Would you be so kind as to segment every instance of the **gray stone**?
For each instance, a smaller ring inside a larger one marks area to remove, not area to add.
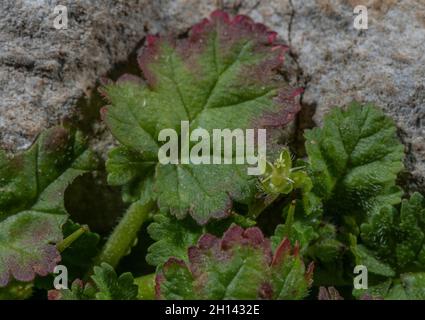
[[[425,2],[421,0],[393,1],[368,1],[350,0],[349,1],[293,1],[293,18],[290,41],[306,80],[306,90],[302,100],[305,105],[316,106],[315,120],[319,125],[326,111],[335,106],[342,106],[355,99],[362,102],[372,102],[381,108],[395,120],[400,130],[400,135],[408,152],[406,166],[411,175],[410,180],[414,189],[420,187],[424,192],[425,180],[425,9]],[[368,11],[369,21],[367,30],[359,31],[353,28],[353,6],[368,3]]]
[[[248,14],[255,20],[266,24],[278,32],[281,38],[291,45],[290,76],[294,84],[306,88],[301,100],[305,110],[316,110],[314,119],[319,126],[323,116],[331,107],[344,105],[354,99],[364,102],[373,102],[396,120],[408,154],[406,165],[411,174],[410,180],[412,188],[424,190],[425,178],[425,4],[423,0],[388,1],[372,0],[326,0],[308,1],[294,0],[246,1],[152,0],[125,1],[113,0],[50,1],[46,0],[3,0],[0,4],[0,144],[11,151],[26,147],[42,129],[53,125],[74,114],[77,101],[83,96],[90,96],[97,80],[119,62],[125,61],[147,33],[168,32],[181,33],[218,6],[223,6],[231,12]],[[365,3],[369,9],[369,30],[357,31],[353,26],[353,6]],[[53,7],[58,4],[67,5],[69,13],[69,27],[66,31],[53,29]],[[96,132],[105,137],[102,127],[96,124]],[[107,148],[103,142],[98,148]]]

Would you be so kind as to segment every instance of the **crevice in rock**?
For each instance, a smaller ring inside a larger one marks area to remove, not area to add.
[[[257,1],[246,13],[248,15],[254,10],[258,8],[261,3],[261,0]]]
[[[289,46],[292,47],[292,30],[293,22],[295,15],[295,8],[293,3],[292,0],[289,0],[289,3],[291,8],[290,17],[288,25],[288,35],[287,35]]]
[[[306,155],[305,148],[304,130],[313,128],[316,125],[313,119],[315,114],[317,105],[315,103],[311,104],[306,103],[303,101],[304,93],[307,89],[311,78],[305,74],[299,62],[297,53],[293,49],[292,36],[294,20],[296,16],[296,11],[292,0],[288,0],[291,8],[290,17],[288,24],[288,36],[287,34],[289,49],[288,55],[293,61],[296,67],[295,70],[296,82],[297,86],[303,88],[304,90],[299,97],[299,101],[301,109],[295,121],[295,127],[293,139],[290,144],[292,150],[296,155],[298,157],[303,157]]]

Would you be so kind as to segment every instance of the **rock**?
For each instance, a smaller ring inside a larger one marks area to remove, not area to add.
[[[396,121],[407,152],[406,167],[412,176],[410,180],[412,188],[425,190],[425,27],[425,2],[420,0],[396,1],[392,0],[386,1],[375,0],[371,1],[349,0],[321,1],[294,1],[290,43],[305,77],[306,89],[303,99],[304,105],[316,106],[315,120],[319,125],[326,111],[335,106],[342,106],[355,99],[362,102],[372,102],[381,108]],[[353,27],[353,9],[355,5],[368,3],[368,13],[369,21],[367,30],[359,31]]]
[[[171,18],[168,24],[163,22],[169,20],[169,15],[161,10],[162,1],[139,0],[135,1],[111,0],[56,1],[44,0],[1,0],[0,5],[0,144],[9,151],[27,147],[42,129],[58,123],[65,117],[72,117],[77,100],[84,95],[89,95],[99,77],[105,74],[118,62],[125,61],[130,53],[136,48],[147,32],[156,33],[178,24],[178,20],[182,15]],[[68,8],[68,30],[58,30],[53,27],[53,22],[56,16],[53,9],[60,4]],[[185,19],[185,28],[199,19],[196,14]],[[204,8],[206,13],[214,8]],[[196,8],[193,0],[190,8]],[[186,11],[191,11],[189,6]]]
[[[306,88],[301,102],[308,115],[315,110],[314,121],[320,125],[322,117],[331,107],[344,105],[354,99],[364,102],[373,102],[396,120],[408,152],[406,167],[411,172],[410,187],[424,191],[425,185],[425,54],[425,3],[419,0],[394,1],[364,0],[319,0],[315,1],[277,0],[264,1],[252,0],[207,1],[191,0],[138,0],[132,1],[108,0],[57,1],[53,0],[3,0],[0,4],[0,144],[11,151],[26,147],[41,130],[75,114],[78,99],[90,95],[99,77],[105,74],[137,48],[147,33],[168,32],[181,33],[219,5],[234,13],[248,14],[255,20],[266,24],[279,33],[281,39],[290,44],[292,51],[288,65],[293,84]],[[369,11],[369,30],[359,31],[353,28],[353,7],[359,4],[367,4]],[[53,29],[54,9],[56,4],[67,5],[70,27],[66,30]]]

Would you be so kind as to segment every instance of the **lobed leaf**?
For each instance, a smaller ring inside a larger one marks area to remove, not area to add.
[[[403,268],[415,265],[423,269],[423,262],[425,262],[425,201],[423,196],[418,193],[414,193],[410,199],[403,199],[400,210],[389,206],[385,207],[371,216],[366,222],[361,225],[361,236],[364,243],[378,254],[381,258],[399,268]]]
[[[355,215],[357,219],[369,212],[383,205],[400,203],[402,193],[395,185],[397,175],[403,167],[403,147],[396,135],[396,128],[392,120],[384,115],[381,111],[369,104],[364,106],[354,102],[344,111],[336,107],[325,117],[323,128],[316,128],[306,132],[306,147],[311,165],[311,171],[310,175],[313,180],[315,193],[323,199],[325,212],[341,217],[341,215]]]
[[[300,109],[294,98],[300,92],[290,88],[276,70],[282,65],[285,47],[276,42],[276,34],[245,16],[232,17],[221,11],[215,11],[209,18],[192,27],[187,38],[177,39],[170,37],[148,37],[146,46],[141,50],[138,60],[146,82],[127,77],[112,85],[108,85],[103,89],[111,104],[102,111],[104,119],[113,135],[124,146],[112,152],[108,161],[109,181],[114,184],[129,184],[140,179],[146,163],[156,162],[159,146],[158,135],[161,130],[167,128],[180,132],[181,121],[189,121],[192,129],[200,127],[212,133],[212,129],[279,128],[289,123]],[[176,217],[183,218],[189,213],[199,224],[205,224],[212,218],[221,218],[230,215],[233,201],[245,203],[252,197],[256,180],[246,174],[246,165],[194,165],[190,164],[162,165],[157,163],[154,184],[160,208],[171,211]]]
[[[163,214],[156,214],[153,219],[155,220],[148,226],[148,232],[152,239],[157,241],[148,248],[148,253],[145,260],[150,264],[156,266],[165,263],[171,256],[181,260],[187,261],[187,248],[197,243],[198,240],[202,233],[202,228],[199,227],[193,219],[188,219],[178,220],[169,215]]]
[[[70,289],[54,290],[48,290],[48,299],[51,300],[93,300],[95,296],[96,292],[96,288],[90,283],[84,284],[83,280],[77,279],[72,282]]]
[[[101,266],[94,267],[94,275],[90,278],[92,278],[98,290],[96,294],[96,300],[132,300],[136,299],[138,292],[138,287],[134,284],[134,280],[132,275],[128,272],[122,274],[118,277],[113,268],[109,265],[105,263],[102,263]]]
[[[170,258],[157,273],[156,284],[156,298],[165,299],[300,299],[307,295],[312,277],[312,264],[306,272],[304,264],[299,255],[297,246],[292,253],[288,239],[284,239],[273,255],[269,240],[265,239],[261,231],[256,227],[245,229],[235,225],[228,229],[221,239],[209,234],[204,234],[199,240],[197,246],[190,247],[188,252],[189,260],[187,265],[182,259]]]
[[[66,187],[78,176],[94,169],[96,161],[92,153],[85,149],[84,142],[80,133],[74,134],[70,131],[62,127],[56,127],[43,133],[29,150],[12,158],[6,156],[4,152],[0,150],[0,287],[7,285],[12,278],[25,282],[33,280],[36,275],[44,276],[52,272],[54,267],[61,260],[55,244],[62,240],[62,227],[67,217],[63,198]]]
[[[133,276],[129,272],[121,274],[119,277],[111,266],[105,263],[103,263],[99,266],[94,267],[94,273],[91,277],[93,283],[91,282],[84,283],[78,279],[73,282],[70,289],[54,290],[50,290],[48,293],[49,300],[135,300],[138,293],[138,287],[134,283]]]
[[[203,233],[209,232],[215,235],[222,234],[234,223],[243,227],[250,227],[256,224],[255,222],[246,217],[233,212],[229,218],[211,222],[205,226],[200,226],[190,217],[180,220],[170,214],[164,213],[159,213],[153,216],[154,221],[148,226],[147,230],[152,239],[156,241],[148,249],[148,253],[146,257],[146,261],[153,266],[158,266],[163,264],[171,257],[188,262],[188,252],[187,248],[196,245],[199,239]]]

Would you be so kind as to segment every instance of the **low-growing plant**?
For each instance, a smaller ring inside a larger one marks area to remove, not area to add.
[[[300,90],[291,88],[280,72],[287,47],[278,42],[276,33],[244,16],[232,16],[218,10],[207,19],[192,27],[186,37],[165,37],[149,36],[138,57],[142,77],[125,75],[115,82],[109,81],[100,88],[109,105],[102,109],[102,118],[118,144],[109,154],[105,165],[108,184],[120,188],[127,210],[106,239],[71,220],[64,206],[64,192],[77,176],[104,169],[95,155],[85,147],[83,133],[70,128],[58,127],[43,132],[29,150],[14,156],[0,152],[0,299],[24,299],[40,293],[51,299],[300,299],[316,297],[320,299],[425,299],[425,199],[419,192],[408,196],[397,183],[397,176],[403,169],[404,147],[398,140],[394,122],[373,105],[354,102],[344,108],[335,108],[325,116],[323,125],[304,132],[306,157],[294,159],[287,142],[277,138],[294,120],[300,108],[296,98]],[[192,128],[217,129],[267,128],[267,159],[264,172],[260,177],[248,175],[244,164],[161,164],[158,160],[159,132],[167,127],[179,131],[180,121],[189,121]],[[353,270],[356,265],[366,266],[368,273],[368,289],[353,289]],[[55,288],[52,275],[57,264],[63,264],[68,272],[69,288]],[[134,262],[146,261],[151,267]]]

